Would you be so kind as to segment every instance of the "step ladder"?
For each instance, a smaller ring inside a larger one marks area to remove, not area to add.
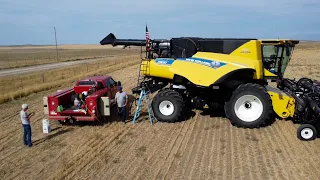
[[[145,102],[147,107],[149,119],[151,125],[153,125],[153,121],[156,120],[155,116],[154,116],[152,108],[149,101],[150,101],[149,95],[149,91],[144,87],[142,87],[140,94],[140,96],[138,100],[136,109],[135,114],[133,119],[133,123],[134,125],[136,121],[138,117],[139,118],[141,110],[143,106],[144,101]]]

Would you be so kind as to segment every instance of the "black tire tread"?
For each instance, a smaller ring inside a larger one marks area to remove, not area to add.
[[[317,138],[317,131],[315,127],[313,125],[309,124],[302,124],[297,130],[297,137],[299,140],[306,141],[311,141]],[[306,128],[307,127],[308,127],[312,129],[314,133],[314,136],[311,138],[307,140],[302,137],[300,133],[302,129]]]
[[[168,120],[162,120],[158,117],[157,117],[155,112],[155,115],[156,117],[159,121],[172,123],[175,122],[182,116],[183,112],[184,104],[183,97],[177,92],[173,90],[169,89],[166,89],[159,91],[157,95],[154,97],[153,102],[156,102],[159,98],[163,97],[167,97],[170,96],[170,97],[175,99],[178,103],[177,104],[181,107],[176,108],[179,110],[178,114],[174,119]],[[152,107],[153,109],[155,108],[153,103],[152,102]],[[152,111],[156,112],[155,111],[155,110]]]
[[[249,129],[255,128],[259,128],[265,125],[273,116],[274,112],[271,98],[265,87],[258,84],[252,83],[245,83],[247,84],[242,84],[238,86],[232,94],[231,96],[235,96],[234,95],[242,92],[247,90],[248,89],[253,89],[253,88],[257,89],[265,94],[268,100],[269,110],[270,111],[265,114],[267,114],[266,121],[265,121],[261,124],[256,125],[248,126],[241,125],[235,122],[234,121],[231,117],[230,112],[227,110],[230,105],[232,97],[226,102],[224,106],[225,112],[226,117],[230,120],[231,124],[237,127],[244,128],[251,128]]]

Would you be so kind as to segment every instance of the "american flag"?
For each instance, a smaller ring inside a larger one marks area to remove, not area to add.
[[[150,35],[149,34],[147,24],[146,27],[146,45],[147,51],[150,51],[151,50],[150,43]]]

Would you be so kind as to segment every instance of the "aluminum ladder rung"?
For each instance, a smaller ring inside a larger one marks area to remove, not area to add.
[[[140,117],[140,112],[142,108],[143,104],[143,102],[145,102],[148,110],[149,120],[151,125],[153,124],[153,120],[156,119],[153,113],[151,105],[149,105],[149,100],[150,100],[149,96],[149,92],[144,89],[146,88],[143,88],[140,93],[140,96],[139,97],[137,106],[133,120],[133,124],[135,124],[136,120]]]

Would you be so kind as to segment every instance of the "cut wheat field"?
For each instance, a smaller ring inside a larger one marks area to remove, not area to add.
[[[224,116],[211,116],[202,114],[201,111],[194,111],[194,115],[185,121],[174,123],[162,123],[150,124],[145,115],[134,125],[130,122],[123,126],[118,117],[114,116],[109,118],[108,122],[100,126],[89,125],[79,126],[62,126],[51,122],[52,133],[43,135],[42,130],[43,109],[42,98],[62,87],[54,87],[50,89],[44,90],[19,99],[0,104],[0,179],[140,179],[232,179],[239,180],[256,179],[304,179],[317,180],[320,176],[320,138],[310,142],[299,141],[296,137],[296,130],[298,126],[290,121],[278,120],[271,125],[260,129],[245,129],[233,127]],[[320,66],[318,59],[320,55],[319,49],[303,44],[295,51],[285,76],[292,78],[309,77],[318,79]],[[121,81],[126,92],[130,94],[130,89],[136,85],[139,65],[138,61],[131,64],[122,63],[110,65],[97,73],[106,73]],[[20,104],[25,103],[30,104],[30,111],[37,112],[31,121],[34,147],[30,148],[24,147],[22,141],[22,128],[19,117]],[[65,88],[73,85],[73,80],[62,83]]]

